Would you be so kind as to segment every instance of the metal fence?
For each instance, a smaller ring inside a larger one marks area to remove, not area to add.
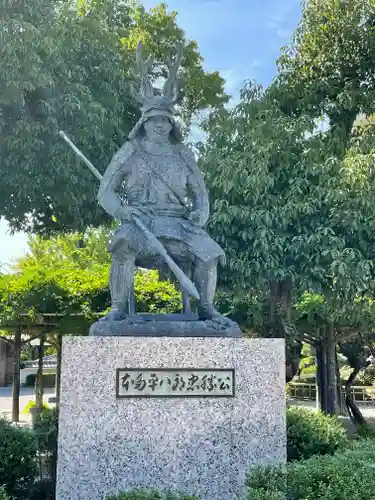
[[[316,384],[296,383],[288,383],[288,397],[301,400],[316,400]],[[359,403],[371,406],[375,406],[375,387],[371,386],[351,386],[351,392],[353,399],[356,403]],[[345,396],[345,387],[343,387],[343,392]]]

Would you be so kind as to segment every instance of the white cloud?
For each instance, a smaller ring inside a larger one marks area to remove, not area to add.
[[[290,39],[292,35],[292,31],[290,29],[282,28],[277,28],[276,33],[281,39],[288,40]]]
[[[231,99],[228,104],[230,108],[235,105],[239,102],[239,94],[241,89],[244,85],[246,80],[257,80],[257,69],[261,66],[261,62],[255,58],[251,63],[244,66],[240,69],[234,68],[229,68],[223,69],[219,71],[221,76],[225,79],[225,91],[231,95]]]
[[[225,91],[230,94],[232,94],[237,91],[238,91],[242,84],[244,79],[242,74],[235,69],[233,68],[229,68],[227,69],[220,70],[221,77],[222,76],[225,80]]]
[[[251,79],[256,79],[256,70],[261,66],[261,62],[255,58],[254,60],[245,66],[240,69],[234,68],[228,68],[219,70],[220,75],[225,79],[225,91],[232,95],[237,93],[241,88],[246,80]]]
[[[16,259],[22,256],[26,253],[28,248],[27,241],[28,236],[24,233],[20,232],[13,235],[11,235],[9,227],[6,221],[0,218],[0,266],[6,267],[10,264]]]
[[[187,142],[191,143],[195,144],[193,143],[204,141],[205,137],[205,135],[202,129],[200,128],[198,123],[192,125],[190,131],[189,135],[187,139]]]
[[[330,129],[330,121],[328,116],[326,116],[318,120],[317,121],[317,132],[319,132],[323,133]]]
[[[277,7],[270,15],[269,19],[266,24],[267,28],[274,32],[277,36],[283,40],[287,40],[291,39],[293,33],[294,25],[291,29],[290,22],[290,18],[296,10],[296,0],[285,0],[277,3]]]

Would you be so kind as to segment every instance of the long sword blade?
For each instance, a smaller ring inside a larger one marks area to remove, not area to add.
[[[83,154],[67,136],[63,131],[60,131],[59,134],[69,145],[77,155],[88,167],[91,171],[97,178],[99,180],[103,179],[102,178],[101,174],[99,172],[93,165]]]
[[[133,215],[133,219],[135,223],[142,231],[149,240],[156,251],[162,256],[166,263],[178,280],[181,285],[187,292],[198,300],[199,300],[200,296],[194,284],[169,255],[163,244],[155,236],[142,222],[137,216]],[[98,180],[102,181],[102,176],[94,166],[74,144],[62,130],[59,134],[67,143],[77,155],[86,165]]]

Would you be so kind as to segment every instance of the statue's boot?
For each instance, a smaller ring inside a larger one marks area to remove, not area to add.
[[[110,274],[111,311],[100,320],[105,321],[117,321],[123,319],[127,314],[127,308],[129,301],[130,294],[134,277],[134,259],[129,258],[119,259],[114,257],[112,263]]]
[[[200,301],[198,307],[198,311],[199,319],[204,320],[212,320],[217,321],[225,325],[231,323],[230,320],[218,312],[213,305],[217,282],[217,264],[216,260],[205,263],[200,261],[196,266],[194,272],[194,283],[197,288],[200,295]]]

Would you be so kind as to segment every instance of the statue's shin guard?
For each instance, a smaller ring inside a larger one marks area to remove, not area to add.
[[[213,302],[215,294],[217,281],[217,265],[216,261],[211,261],[207,263],[200,262],[196,266],[194,272],[194,282],[198,290],[200,296],[199,307],[203,309],[211,309],[213,306]]]
[[[113,258],[110,274],[110,289],[112,310],[124,312],[129,302],[130,290],[131,292],[134,276],[134,260],[130,259],[124,260],[120,260]]]

